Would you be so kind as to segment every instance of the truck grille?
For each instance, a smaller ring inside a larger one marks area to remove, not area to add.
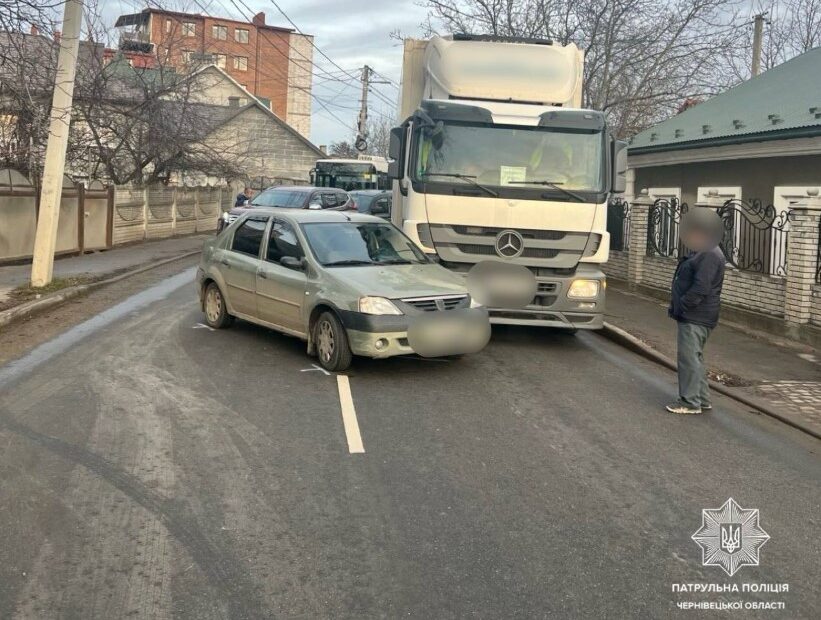
[[[428,312],[443,310],[452,310],[463,305],[467,299],[467,295],[453,295],[451,296],[423,297],[417,298],[409,298],[401,299],[401,301],[417,309]]]
[[[509,228],[474,226],[459,224],[431,224],[430,229],[432,241],[441,260],[445,263],[474,264],[491,258],[529,267],[536,270],[545,269],[558,270],[575,268],[583,254],[589,239],[589,233],[550,230],[512,229],[522,236],[523,246],[521,254],[514,258],[501,257],[496,251],[496,239],[499,233]]]

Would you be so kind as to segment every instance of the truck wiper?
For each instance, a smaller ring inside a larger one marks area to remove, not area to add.
[[[498,197],[498,193],[476,181],[476,175],[468,175],[457,173],[425,173],[420,176],[426,177],[433,176],[456,178],[467,181],[469,183],[481,189],[493,197]]]
[[[523,181],[513,180],[508,182],[511,184],[519,184],[540,185],[547,186],[553,189],[559,190],[568,196],[575,199],[580,202],[586,202],[586,200],[580,195],[561,187],[562,183],[558,182],[542,180],[536,181]]]

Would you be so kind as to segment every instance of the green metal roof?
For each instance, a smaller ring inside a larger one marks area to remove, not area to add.
[[[629,154],[635,154],[703,147],[750,141],[759,141],[781,138],[821,135],[821,47],[817,47],[793,59],[771,69],[638,134],[630,141]]]

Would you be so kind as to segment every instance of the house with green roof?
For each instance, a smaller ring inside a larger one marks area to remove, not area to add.
[[[789,205],[793,199],[821,186],[821,46],[767,71],[634,136],[629,145],[628,195],[634,195],[646,189],[651,196],[668,198],[674,196],[690,205],[706,202],[706,198],[760,200],[764,204],[774,204],[778,210]]]

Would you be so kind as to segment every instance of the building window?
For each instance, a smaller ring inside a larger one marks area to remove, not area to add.
[[[182,35],[188,37],[192,37],[196,36],[196,28],[195,23],[191,22],[183,22],[182,29]]]
[[[248,57],[235,56],[234,59],[234,69],[241,71],[247,71],[248,65]]]
[[[218,67],[222,69],[226,69],[227,56],[224,54],[214,54],[213,58],[214,60],[214,64]]]
[[[166,19],[165,22],[165,31],[166,33],[170,33],[172,29],[172,20],[170,19]]]
[[[212,28],[212,37],[217,40],[227,40],[227,26],[213,25]]]
[[[249,43],[249,31],[246,29],[240,29],[238,27],[235,31],[235,41],[241,43]]]
[[[191,62],[192,58],[193,52],[189,50],[183,50],[182,53],[182,58],[183,62],[187,64]]]

